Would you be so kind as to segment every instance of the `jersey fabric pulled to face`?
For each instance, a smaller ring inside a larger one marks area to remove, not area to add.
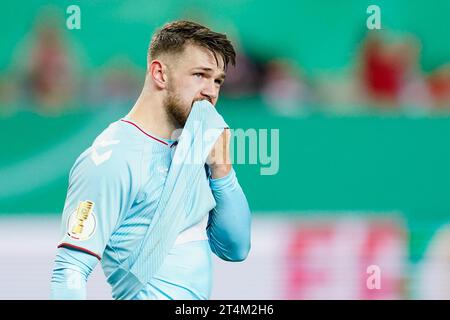
[[[154,218],[177,145],[177,141],[163,139],[146,132],[136,123],[126,118],[113,123],[97,137],[91,147],[81,154],[70,171],[69,185],[62,218],[61,237],[53,271],[51,297],[55,299],[74,299],[86,297],[85,282],[99,259],[108,281],[111,285],[113,298],[124,298],[120,293],[133,284],[116,271],[126,263],[128,257],[135,254]],[[209,167],[205,167],[200,178],[211,188],[199,195],[202,199],[202,210],[184,221],[181,230],[158,271],[137,294],[125,298],[130,299],[209,299],[211,292],[212,268],[211,252],[227,261],[242,261],[247,255],[250,248],[250,211],[244,194],[237,180],[234,168],[227,176],[217,179],[211,179]]]

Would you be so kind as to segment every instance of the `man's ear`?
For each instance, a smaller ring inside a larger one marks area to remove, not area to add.
[[[159,60],[152,60],[149,66],[149,75],[153,81],[154,84],[160,89],[165,89],[167,85],[167,67]]]

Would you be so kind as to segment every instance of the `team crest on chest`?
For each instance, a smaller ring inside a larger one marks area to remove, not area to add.
[[[87,200],[79,203],[77,208],[69,217],[67,224],[67,234],[73,239],[82,241],[83,240],[87,240],[95,233],[96,227],[96,219],[95,215],[93,211],[94,206],[94,202]]]

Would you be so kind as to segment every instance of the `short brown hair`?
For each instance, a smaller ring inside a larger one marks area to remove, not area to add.
[[[235,58],[236,54],[233,46],[227,38],[225,34],[215,32],[206,27],[194,22],[181,20],[183,21],[176,21],[165,24],[161,29],[156,32],[152,38],[148,52],[149,60],[156,58],[159,54],[166,53],[178,53],[183,51],[186,44],[194,44],[209,49],[214,55],[217,62],[217,53],[223,58],[225,70],[230,62],[234,66],[235,64]]]

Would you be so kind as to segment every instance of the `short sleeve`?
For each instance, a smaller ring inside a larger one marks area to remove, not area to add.
[[[91,156],[92,151],[88,149],[76,161],[70,172],[68,189],[62,216],[60,241],[57,247],[66,247],[83,251],[100,259],[112,233],[121,219],[128,211],[132,204],[133,192],[132,170],[131,166],[120,154],[111,156],[106,160],[101,162]]]

